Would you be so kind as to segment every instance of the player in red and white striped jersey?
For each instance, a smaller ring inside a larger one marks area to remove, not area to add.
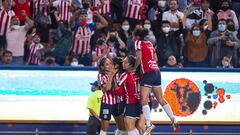
[[[135,47],[137,59],[135,66],[135,70],[139,65],[141,65],[143,74],[142,77],[140,94],[141,92],[141,101],[143,113],[146,121],[147,130],[146,130],[145,134],[150,134],[151,131],[154,126],[151,123],[150,112],[149,103],[148,105],[149,97],[150,93],[152,89],[157,100],[163,107],[163,108],[171,120],[173,125],[174,131],[178,131],[179,127],[171,109],[170,105],[164,99],[161,87],[161,76],[157,62],[157,58],[156,55],[155,50],[152,43],[150,41],[146,41],[145,38],[148,34],[148,30],[146,29],[136,29],[133,33],[133,37],[135,41]]]
[[[11,18],[12,18],[15,14],[13,10],[11,10],[10,0],[2,0],[2,2],[3,6],[0,6],[0,48],[4,48],[5,50],[6,46],[6,34],[9,30],[10,31]]]
[[[116,73],[116,71],[112,62],[109,58],[105,57],[102,57],[99,61],[99,65],[98,63],[99,68],[98,81],[101,87],[104,94],[103,95],[101,103],[100,115],[101,121],[101,128],[100,135],[106,135],[106,133],[108,129],[109,122],[111,118],[111,115],[116,116],[116,111],[117,109],[115,105],[117,104],[116,97],[116,95],[111,93],[112,92],[114,92],[112,85],[113,83],[113,79]]]
[[[59,13],[58,18],[59,16],[60,21],[65,21],[70,22],[71,14],[72,16],[71,9],[71,2],[68,0],[58,0],[54,2],[53,1],[53,6],[57,8]]]
[[[127,56],[123,61],[123,67],[126,72],[123,73],[119,79],[117,85],[120,86],[124,85],[123,86],[126,93],[126,105],[124,114],[125,116],[125,123],[128,134],[142,134],[141,130],[138,130],[136,126],[137,125],[138,125],[144,121],[143,116],[142,114],[141,116],[142,108],[140,102],[140,81],[141,75],[135,73],[134,71],[134,67],[136,59],[135,57],[130,55],[131,56]]]
[[[106,20],[96,11],[95,13],[94,11],[95,16],[97,16],[98,17],[100,22],[98,23],[87,23],[87,11],[83,9],[82,10],[75,12],[70,21],[70,25],[72,26],[72,31],[74,32],[73,37],[71,50],[76,54],[78,54],[79,58],[79,63],[85,65],[91,66],[92,65],[92,61],[93,60],[89,59],[90,51],[90,39],[93,34],[94,31],[98,29],[101,29],[107,26],[108,24]],[[76,18],[80,11],[80,22],[75,22]]]
[[[37,57],[36,52],[40,49],[44,48],[42,44],[40,42],[40,37],[38,33],[35,33],[32,35],[33,39],[32,38],[33,42],[29,47],[29,51],[30,51],[27,62],[26,64],[29,65],[38,65],[40,61],[40,58]]]

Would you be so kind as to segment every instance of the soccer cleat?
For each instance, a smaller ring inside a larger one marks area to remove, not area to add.
[[[172,125],[174,132],[180,132],[180,127],[178,123],[172,123]]]
[[[147,127],[146,128],[145,133],[144,131],[143,135],[151,135],[151,132],[155,127],[152,123],[151,126]]]

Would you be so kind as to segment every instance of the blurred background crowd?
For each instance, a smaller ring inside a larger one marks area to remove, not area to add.
[[[125,57],[128,55],[135,55],[134,43],[132,37],[133,29],[144,28],[149,30],[149,34],[145,39],[150,41],[154,45],[160,67],[202,67],[225,68],[235,68],[240,67],[240,42],[239,38],[240,4],[240,0],[54,0],[0,0],[0,65],[28,65],[61,66],[97,66],[97,60],[108,52],[113,56],[120,57]]]

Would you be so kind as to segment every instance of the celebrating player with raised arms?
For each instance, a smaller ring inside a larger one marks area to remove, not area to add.
[[[137,59],[135,65],[135,70],[140,64],[141,66],[142,76],[140,92],[141,98],[142,109],[144,117],[145,117],[146,123],[147,128],[144,134],[149,135],[151,131],[154,127],[155,126],[151,124],[150,112],[150,108],[148,103],[149,95],[152,89],[155,96],[157,100],[163,108],[167,114],[170,119],[171,119],[174,130],[176,133],[179,129],[179,127],[177,122],[173,114],[172,110],[170,106],[165,100],[163,97],[163,95],[161,87],[161,76],[157,62],[157,58],[156,55],[155,50],[151,42],[144,39],[148,34],[148,30],[146,29],[136,29],[133,33],[133,35],[135,47]]]

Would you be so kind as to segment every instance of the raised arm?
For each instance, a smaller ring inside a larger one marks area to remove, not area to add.
[[[95,11],[94,10],[93,15],[98,17],[99,19],[99,23],[97,23],[96,27],[97,31],[99,29],[101,29],[108,26],[108,23],[104,17],[100,15],[98,11]]]

